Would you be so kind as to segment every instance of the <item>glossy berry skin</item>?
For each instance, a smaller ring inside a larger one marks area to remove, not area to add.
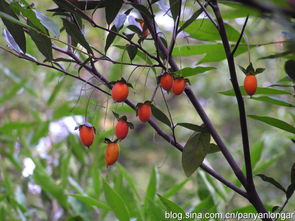
[[[109,143],[106,149],[105,153],[105,157],[106,167],[107,167],[114,164],[118,159],[119,157],[120,148],[118,144],[113,142],[111,143]]]
[[[129,127],[127,122],[123,120],[119,120],[116,126],[115,133],[117,138],[121,140],[123,140],[125,137],[126,139],[126,137],[128,133]]]
[[[148,121],[149,119],[150,121],[151,113],[151,108],[150,104],[149,104],[145,103],[147,104],[143,104],[138,107],[137,113],[140,120],[140,121],[144,123]]]
[[[257,87],[257,81],[256,76],[252,75],[247,75],[244,80],[244,88],[247,94],[251,96],[255,94]]]
[[[177,95],[181,94],[184,90],[186,85],[186,83],[185,79],[181,78],[178,78],[174,79],[174,80],[172,89],[174,94]]]
[[[81,125],[79,129],[80,137],[80,139],[83,144],[83,145],[88,147],[92,145],[94,138],[94,128],[92,126],[82,125]]]
[[[160,83],[161,87],[167,91],[168,91],[172,88],[173,84],[173,78],[171,74],[170,73],[166,73],[160,77]]]
[[[148,35],[149,31],[147,28],[144,30],[143,31],[143,36],[144,36]],[[141,28],[143,29],[145,25],[145,24],[142,20],[140,23]]]
[[[129,92],[129,91],[128,87],[126,83],[122,82],[118,81],[120,82],[115,83],[112,89],[112,97],[114,101],[118,102],[122,102],[126,100],[128,96]]]

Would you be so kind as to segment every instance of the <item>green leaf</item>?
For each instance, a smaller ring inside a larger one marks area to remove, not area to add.
[[[181,214],[182,219],[180,220],[188,220],[186,217],[185,219],[186,215],[186,214],[183,209],[173,202],[169,200],[158,194],[158,196],[160,200],[164,205],[166,208],[168,212],[172,212],[174,214]]]
[[[110,208],[112,208],[112,209],[116,216],[120,221],[129,221],[130,219],[129,212],[125,203],[123,200],[115,190],[111,188],[107,182],[105,180],[103,186],[105,197],[105,198]]]
[[[77,25],[71,22],[66,19],[63,18],[63,24],[67,32],[73,39],[75,41],[82,45],[88,52],[88,53],[93,54],[93,52],[91,48],[85,38],[81,31],[77,26]]]
[[[36,10],[34,10],[35,13],[37,17],[40,21],[43,26],[47,28],[48,31],[52,33],[54,37],[59,37],[60,35],[60,30],[58,25],[51,19],[46,16],[42,13]]]
[[[193,68],[187,67],[185,68],[184,68],[175,72],[176,73],[180,74],[184,77],[188,77],[196,75],[212,70],[217,69],[214,67],[197,67]]]
[[[67,201],[67,197],[64,193],[64,189],[60,186],[56,184],[52,177],[48,175],[45,169],[38,163],[34,160],[36,167],[33,175],[35,183],[41,186],[42,189],[48,193],[58,201],[60,205],[64,207],[65,208],[67,208],[68,204]]]
[[[185,145],[184,149],[182,153],[182,166],[186,175],[188,177],[192,175],[195,171],[195,170],[199,168],[205,158],[206,154],[206,149],[209,147],[210,143],[210,134],[205,132],[201,133],[195,132],[189,139]]]
[[[196,132],[200,132],[204,130],[205,129],[201,126],[193,124],[187,123],[177,123],[176,127],[177,126],[181,126],[194,131]]]
[[[26,53],[26,41],[24,31],[22,27],[18,25],[19,21],[18,18],[9,5],[5,0],[0,0],[0,17],[1,17],[4,24],[8,30],[9,32],[13,37],[15,41],[24,53]],[[16,20],[17,22],[17,23],[15,22]]]
[[[178,16],[181,9],[181,1],[177,0],[169,0],[170,8],[171,13],[174,20],[176,20],[176,19]]]
[[[78,194],[68,194],[71,196],[79,200],[89,206],[92,206],[106,210],[110,210],[110,211],[113,209],[108,206],[102,203],[91,197]]]
[[[154,168],[153,168],[147,188],[145,197],[144,206],[145,204],[146,206],[149,201],[153,201],[154,200],[157,189],[157,170]]]
[[[163,194],[163,197],[168,198],[174,195],[180,190],[181,190],[186,183],[191,179],[187,178],[186,179],[176,185],[173,186]]]
[[[264,170],[274,163],[278,161],[278,159],[282,157],[283,154],[276,154],[276,155],[272,157],[269,159],[264,160],[259,162],[253,170],[253,173],[257,173],[262,171]]]
[[[1,133],[8,133],[14,130],[17,130],[28,129],[34,125],[35,125],[35,122],[8,122],[10,123],[5,123],[1,125],[0,129]]]
[[[111,45],[115,39],[116,38],[116,34],[115,34],[111,32],[110,31],[106,39],[105,51],[106,53],[108,49]],[[111,29],[112,31],[117,32],[117,30],[114,24]]]
[[[269,183],[273,185],[284,192],[285,194],[286,192],[286,191],[284,187],[278,182],[274,179],[263,174],[258,174],[255,176],[258,176],[264,181]]]
[[[47,61],[51,61],[53,59],[52,48],[51,39],[47,36],[45,36],[49,33],[46,33],[46,35],[40,30],[37,32],[33,30],[29,30],[29,34],[36,45],[39,51],[45,56]],[[33,27],[35,26],[29,21],[28,20],[28,24],[36,29],[38,29],[37,27]],[[44,34],[41,34],[42,33]]]
[[[219,33],[217,29],[212,23],[209,19],[196,19],[191,25],[184,29],[184,31],[188,33],[190,37],[194,38],[198,40],[207,41],[217,41],[221,40],[220,34]],[[229,41],[233,42],[237,41],[240,35],[240,33],[228,24],[225,23],[225,26],[227,34]],[[242,42],[244,41],[243,39]]]
[[[122,0],[114,0],[110,1],[105,1],[105,12],[107,24],[110,25],[113,21],[119,12],[122,6],[123,2]]]
[[[288,76],[294,81],[295,81],[295,60],[288,60],[287,62],[286,60],[285,66],[285,70]]]
[[[118,163],[117,162],[116,166],[124,178],[127,182],[130,187],[133,191],[138,199],[140,199],[140,196],[138,192],[134,182],[133,179],[128,172],[123,166]]]
[[[58,82],[54,88],[54,89],[49,98],[47,101],[47,105],[49,105],[50,106],[55,100],[58,94],[62,88],[64,81],[65,83],[65,78],[64,78],[59,82]]]
[[[154,18],[153,17],[149,11],[145,6],[138,4],[132,4],[133,7],[137,9],[140,13],[145,15],[146,16],[150,18]]]
[[[211,143],[207,149],[206,150],[206,151],[208,154],[213,153],[219,152],[220,150],[220,148],[218,147],[219,146],[213,143]]]
[[[68,183],[68,179],[70,171],[69,165],[71,157],[71,152],[68,152],[66,153],[60,157],[61,161],[60,159],[60,168],[61,184],[62,188],[66,189]]]
[[[282,90],[275,89],[271,88],[264,88],[258,87],[255,93],[257,95],[262,95],[260,94],[267,95],[274,95],[287,94],[289,95],[290,93],[286,91]],[[229,91],[217,92],[220,94],[228,96],[235,96],[234,90],[227,90]],[[240,90],[243,96],[248,96],[243,86],[240,86]]]
[[[171,127],[171,123],[168,117],[159,109],[155,106],[156,105],[151,104],[152,114],[154,117],[160,121],[165,124],[169,127]]]
[[[182,31],[196,20],[200,15],[203,11],[203,9],[199,8],[201,9],[199,9],[196,11],[194,13],[188,20],[184,22],[180,22],[182,25],[177,32],[178,33]]]
[[[286,101],[283,100],[279,98],[273,97],[264,96],[261,96],[257,97],[251,97],[251,99],[259,101],[261,101],[277,105],[289,107],[295,107],[295,105]]]
[[[127,51],[130,59],[132,61],[135,57],[137,53],[138,49],[137,50],[137,46],[129,44],[129,45],[126,46]]]
[[[281,120],[274,118],[266,116],[250,115],[247,116],[254,119],[261,121],[267,124],[281,129],[295,134],[295,128],[291,125]]]
[[[186,45],[178,46],[174,47],[172,54],[174,56],[192,56],[205,54],[205,55],[198,63],[198,64],[211,62],[215,62],[220,61],[226,59],[226,54],[225,56],[224,48],[222,44],[198,44],[196,45]],[[253,46],[249,46],[249,48],[245,45],[240,45],[237,50],[235,54],[235,56],[237,56],[245,52],[249,49],[253,48]]]
[[[12,88],[7,89],[0,98],[0,105],[11,99],[17,94],[19,90],[23,88],[25,83],[26,83],[26,80],[24,79],[22,80],[18,83],[14,83],[11,87]]]
[[[258,163],[261,158],[262,151],[263,149],[264,143],[265,142],[261,141],[257,143],[251,148],[250,152],[251,150],[251,162],[252,168],[255,168],[256,164]]]
[[[223,19],[231,19],[240,18],[248,16],[252,16],[255,17],[260,16],[261,13],[253,8],[246,6],[240,2],[222,0],[218,2],[228,7],[223,8],[223,12],[222,15]]]

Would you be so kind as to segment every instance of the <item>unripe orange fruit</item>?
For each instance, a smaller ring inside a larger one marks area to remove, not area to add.
[[[95,129],[94,127],[89,124],[83,124],[85,125],[81,125],[79,128],[80,139],[83,144],[83,145],[88,147],[92,145],[94,139]]]
[[[151,113],[151,108],[150,104],[146,103],[145,104],[141,104],[138,108],[137,113],[141,122],[143,122],[143,123],[148,121],[149,119],[150,121]]]
[[[143,30],[143,36],[144,36],[148,35],[149,31],[147,28],[144,29],[145,24],[144,21],[140,21],[140,25]]]
[[[129,126],[127,122],[123,120],[119,120],[116,126],[115,133],[117,138],[121,140],[125,138],[127,136],[129,128]]]
[[[247,75],[244,80],[244,88],[247,94],[251,96],[255,94],[257,87],[257,80],[255,75]]]
[[[186,84],[186,80],[183,78],[176,78],[175,80],[174,78],[173,87],[173,92],[175,95],[179,95],[180,94],[184,91]]]
[[[114,101],[119,102],[125,101],[127,99],[129,92],[128,85],[126,83],[119,81],[116,83],[115,83],[112,89],[112,97]]]
[[[106,167],[107,167],[114,164],[118,159],[119,157],[120,148],[118,144],[114,142],[110,142],[112,143],[109,143],[106,149],[105,154]]]
[[[160,77],[160,83],[161,87],[167,91],[168,91],[172,88],[173,84],[173,78],[171,74],[170,73],[166,73]]]

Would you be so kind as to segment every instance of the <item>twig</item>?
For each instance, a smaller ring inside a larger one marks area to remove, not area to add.
[[[239,38],[234,48],[231,53],[231,56],[235,56],[234,55],[240,43],[244,33],[248,20],[249,16],[247,16],[243,26],[242,29],[241,33],[240,34]]]
[[[219,30],[219,26],[218,25],[214,20],[207,10],[204,6],[205,5],[201,4],[199,0],[196,0],[199,5],[203,10],[203,11],[207,16],[212,23],[217,29],[218,30]]]

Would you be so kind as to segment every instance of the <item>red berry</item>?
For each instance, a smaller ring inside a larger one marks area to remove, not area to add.
[[[160,83],[161,87],[167,91],[168,91],[172,88],[173,84],[173,78],[171,74],[170,73],[166,73],[160,77]]]
[[[127,84],[123,82],[119,81],[116,83],[115,84],[112,89],[112,97],[114,101],[119,102],[125,101],[127,99],[129,92],[129,90]]]
[[[179,95],[180,94],[184,91],[186,84],[186,82],[184,78],[177,78],[174,80],[173,87],[173,92],[175,95]]]
[[[83,145],[88,147],[92,145],[94,139],[94,135],[95,131],[94,127],[88,124],[84,124],[79,127],[80,139],[83,144]]]
[[[244,80],[244,88],[247,94],[251,96],[255,94],[257,87],[257,80],[255,75],[247,75]]]
[[[147,28],[144,29],[145,24],[144,21],[140,21],[140,25],[143,30],[144,28],[143,32],[143,36],[144,36],[148,35],[149,31]]]
[[[119,120],[116,126],[115,133],[116,133],[116,137],[119,139],[124,140],[122,139],[126,138],[127,134],[128,134],[129,126],[127,122],[123,120]]]
[[[118,159],[119,157],[120,148],[118,144],[113,142],[109,143],[106,149],[105,154],[106,167],[107,167],[114,164]]]
[[[143,123],[148,121],[150,119],[151,115],[151,108],[150,104],[146,103],[144,104],[143,104],[139,106],[137,111],[139,118]]]

